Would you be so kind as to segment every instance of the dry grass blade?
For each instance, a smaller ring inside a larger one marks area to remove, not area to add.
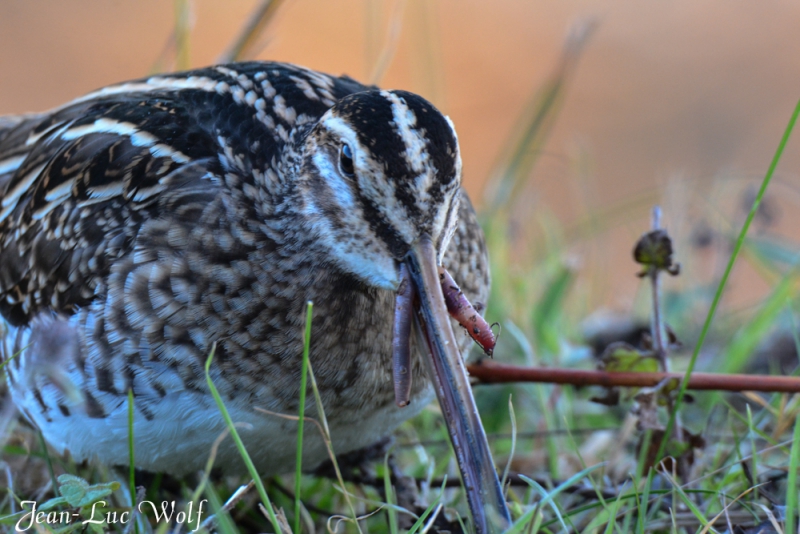
[[[190,2],[187,0],[175,0],[175,9],[176,15],[175,20],[174,33],[176,57],[175,64],[178,70],[187,70],[190,66],[190,51],[189,38],[193,23],[193,19]]]
[[[539,155],[560,108],[568,83],[580,57],[596,25],[593,19],[576,22],[567,36],[561,56],[553,74],[534,95],[525,107],[511,137],[505,145],[509,148],[501,153],[487,191],[487,209],[486,217],[490,218],[510,203],[512,199],[517,198]]]
[[[331,458],[344,498],[349,508],[359,534],[362,532],[356,516],[355,508],[348,492],[344,484],[344,480],[333,450],[330,431],[321,397],[319,391],[311,362],[309,360],[308,369],[309,376],[319,418],[325,438],[326,447]]]
[[[382,506],[370,512],[361,516],[349,517],[341,515],[334,515],[327,519],[327,528],[329,533],[334,534],[338,532],[339,525],[343,523],[354,522],[358,528],[359,532],[361,532],[359,522],[372,516],[382,511],[384,507]],[[332,529],[331,525],[335,519],[336,523]]]
[[[702,530],[699,534],[707,534],[712,528],[714,523],[720,519],[734,504],[747,495],[753,491],[758,486],[754,486],[749,488],[740,494],[732,501],[724,506],[723,510],[718,513],[714,518],[712,518],[708,524],[704,526]]]
[[[369,83],[374,84],[378,84],[383,77],[394,56],[397,49],[402,26],[403,16],[405,10],[406,0],[397,0],[391,19],[386,41],[370,74],[369,79]]]
[[[512,395],[509,395],[508,404],[509,414],[511,426],[511,447],[501,480],[501,487],[506,493],[506,486],[515,452],[517,435],[517,430],[516,417],[513,405]]]
[[[219,58],[219,62],[224,63],[248,59],[252,59],[256,54],[255,47],[258,40],[266,27],[273,18],[277,11],[284,2],[283,0],[263,0],[252,14],[243,28],[241,33],[229,50]]]
[[[174,4],[175,14],[175,21],[171,31],[164,43],[163,47],[149,69],[149,74],[155,74],[177,70],[184,70],[190,67],[190,35],[194,22],[191,6],[189,0],[175,0]]]
[[[209,482],[213,466],[217,456],[219,447],[224,439],[229,435],[230,431],[226,428],[217,436],[212,444],[208,459],[206,463],[205,468],[201,477],[200,481],[194,491],[190,499],[196,503],[205,490],[205,487]],[[238,422],[233,426],[240,428],[251,429],[253,426],[242,422]]]
[[[163,46],[156,59],[153,63],[149,71],[149,74],[156,74],[173,70],[175,62],[176,50],[176,36],[174,28],[173,30],[167,38]]]
[[[221,512],[225,512],[229,513],[236,505],[255,485],[255,481],[251,480],[248,484],[240,486],[219,509],[217,513],[211,515],[202,523],[201,528],[211,531],[217,526],[217,522]],[[218,446],[226,434],[221,434],[213,445]],[[262,503],[258,503],[259,508],[265,516],[269,517]],[[195,496],[194,499],[199,498]],[[195,495],[198,495],[196,491]]]

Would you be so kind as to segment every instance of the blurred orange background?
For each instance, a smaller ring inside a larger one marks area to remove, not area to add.
[[[530,215],[522,224],[542,228],[551,220],[567,230],[594,214],[628,203],[636,207],[567,252],[580,268],[590,255],[600,283],[590,307],[605,305],[624,310],[630,307],[638,286],[629,254],[636,237],[648,228],[647,209],[656,201],[665,207],[665,222],[677,239],[679,261],[704,256],[689,249],[689,238],[703,220],[722,232],[735,232],[742,223],[736,209],[748,184],[758,187],[800,93],[800,3],[793,1],[670,0],[666,1],[519,0],[463,1],[292,0],[285,2],[263,36],[257,58],[295,62],[319,70],[369,81],[378,57],[397,29],[398,41],[380,86],[413,90],[430,99],[455,121],[462,146],[466,186],[478,206],[482,203],[483,188],[522,109],[553,72],[569,28],[579,20],[594,19],[597,25],[567,90],[556,124],[519,203]],[[45,110],[98,87],[151,73],[174,28],[177,4],[161,0],[1,0],[0,15],[0,114]],[[234,40],[258,1],[191,1],[190,66],[213,64]],[[800,201],[800,131],[796,133],[787,148],[771,190],[780,221],[773,231],[796,243]],[[743,264],[732,281],[739,306],[756,301],[769,286]],[[709,274],[716,267],[697,268]]]

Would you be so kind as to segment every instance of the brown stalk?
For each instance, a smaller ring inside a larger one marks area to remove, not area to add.
[[[469,374],[483,384],[499,383],[532,382],[562,384],[569,384],[577,386],[628,387],[653,387],[666,379],[683,380],[684,373],[611,372],[595,370],[582,370],[558,368],[537,368],[500,363],[492,360],[484,359],[467,367]],[[700,373],[693,373],[690,378],[687,389],[696,390],[711,390],[741,392],[745,391],[800,393],[800,377],[760,375]]]

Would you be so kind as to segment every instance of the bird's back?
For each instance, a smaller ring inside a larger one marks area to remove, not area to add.
[[[314,121],[341,97],[366,88],[346,78],[335,78],[290,65],[254,62],[147,78],[101,89],[45,114],[4,118],[0,126],[0,311],[11,324],[23,325],[44,308],[67,314],[93,300],[97,281],[108,273],[110,263],[130,252],[142,222],[182,208],[185,220],[197,215],[185,206],[209,201],[202,195],[225,183],[226,174],[271,176],[281,164],[276,160],[298,124]]]

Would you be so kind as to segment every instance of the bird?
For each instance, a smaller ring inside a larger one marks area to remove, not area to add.
[[[111,465],[128,465],[128,394],[134,398],[133,434],[136,468],[181,476],[204,469],[213,441],[227,429],[206,383],[204,364],[214,348],[210,375],[234,421],[246,424],[239,432],[255,466],[264,477],[294,469],[298,413],[306,305],[314,302],[309,359],[330,429],[333,450],[339,455],[372,444],[415,415],[436,397],[424,355],[437,347],[463,358],[473,343],[467,335],[436,337],[458,323],[433,310],[441,301],[423,279],[434,263],[446,269],[479,312],[485,308],[491,284],[485,238],[462,182],[462,161],[454,123],[423,97],[403,90],[385,90],[287,63],[251,61],[158,75],[104,87],[47,112],[0,117],[0,311],[7,329],[0,347],[12,401],[58,453]],[[416,342],[411,344],[407,407],[395,402],[392,363],[394,304],[405,266],[419,294]],[[320,433],[305,431],[303,467],[311,469],[329,457]],[[214,466],[241,472],[242,460],[230,438],[220,444]],[[319,408],[310,400],[307,414],[313,417]]]

